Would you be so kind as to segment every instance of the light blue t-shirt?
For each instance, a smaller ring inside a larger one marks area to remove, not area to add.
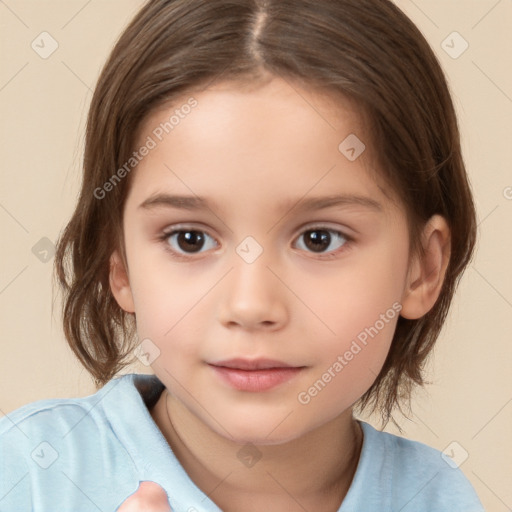
[[[114,512],[138,487],[140,481],[154,481],[167,492],[173,512],[220,512],[219,508],[194,484],[176,458],[148,410],[156,403],[164,387],[156,376],[129,374],[111,380],[95,394],[82,398],[42,400],[25,405],[0,419],[0,512],[70,512],[95,511]],[[421,443],[407,440],[391,434],[378,431],[365,422],[361,422],[364,439],[360,458],[354,479],[338,512],[483,512],[483,508],[472,486],[460,470],[449,465],[440,452]]]

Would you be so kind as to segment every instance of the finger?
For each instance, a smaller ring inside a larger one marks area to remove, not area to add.
[[[167,495],[163,488],[155,482],[147,481],[141,482],[136,492],[130,496],[123,503],[117,510],[117,512],[173,512],[168,501]]]

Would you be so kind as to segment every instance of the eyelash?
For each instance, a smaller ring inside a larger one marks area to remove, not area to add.
[[[337,257],[341,253],[346,251],[353,241],[353,238],[338,230],[333,229],[323,225],[314,225],[302,231],[297,238],[297,240],[306,233],[312,231],[318,231],[331,233],[335,233],[334,241],[338,235],[345,240],[342,246],[336,250],[325,253],[315,253],[312,251],[307,251],[318,255],[322,259],[332,259]],[[158,238],[163,244],[165,249],[173,258],[190,261],[190,260],[195,259],[195,254],[201,254],[201,252],[197,253],[183,254],[176,251],[171,248],[168,241],[171,236],[182,233],[193,232],[204,234],[213,239],[215,239],[204,230],[188,227],[183,227],[180,229],[165,230]]]

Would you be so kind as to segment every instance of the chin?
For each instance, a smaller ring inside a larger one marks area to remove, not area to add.
[[[301,430],[297,426],[291,423],[284,422],[279,426],[280,420],[266,421],[249,421],[242,424],[238,423],[239,417],[233,423],[224,425],[231,435],[230,437],[227,432],[215,425],[216,432],[230,441],[241,445],[252,444],[262,446],[267,446],[284,444],[292,441],[298,438],[306,432]]]

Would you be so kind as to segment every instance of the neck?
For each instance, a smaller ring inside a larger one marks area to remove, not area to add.
[[[289,512],[311,510],[337,511],[349,488],[355,472],[362,444],[362,433],[350,410],[300,437],[282,444],[253,446],[236,443],[216,433],[201,421],[180,402],[164,391],[152,412],[152,416],[191,480],[225,512],[261,510],[263,505],[269,512],[285,509]]]

